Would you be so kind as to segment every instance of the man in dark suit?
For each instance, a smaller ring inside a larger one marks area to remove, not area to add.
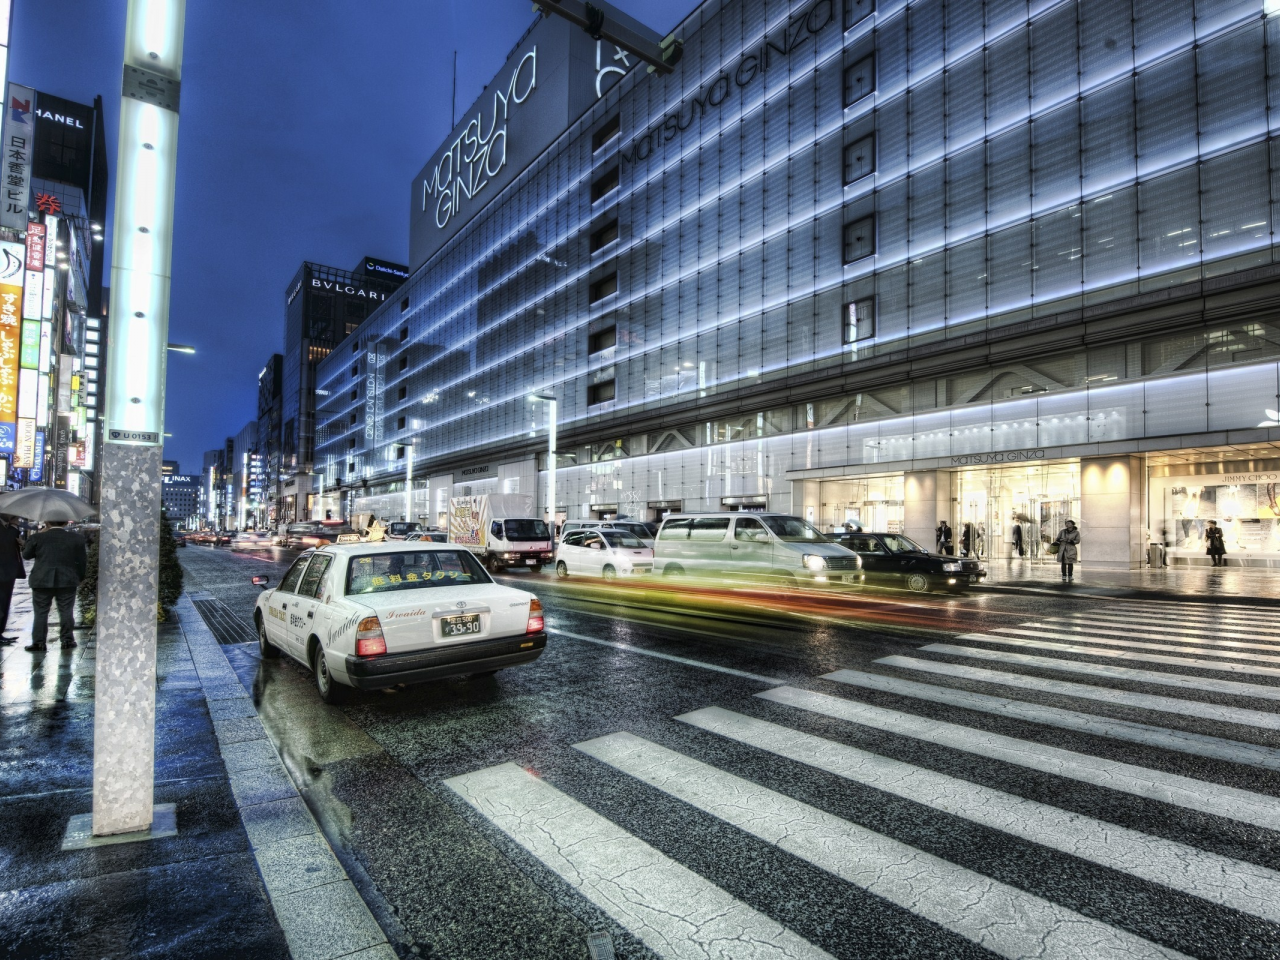
[[[12,596],[16,580],[26,578],[26,573],[21,554],[22,547],[20,533],[12,517],[8,515],[0,515],[0,644],[5,646],[16,643],[16,638],[3,636],[6,631]]]
[[[34,619],[31,645],[24,648],[35,653],[46,650],[49,609],[56,600],[60,619],[60,640],[64,650],[77,646],[73,633],[77,587],[86,574],[87,552],[84,537],[65,529],[65,522],[49,522],[47,530],[29,537],[22,556],[35,561],[29,577],[33,597]]]

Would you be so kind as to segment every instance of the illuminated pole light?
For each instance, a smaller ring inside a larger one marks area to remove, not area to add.
[[[173,216],[185,0],[127,0],[111,276],[110,326],[106,361],[97,650],[96,663],[92,835],[136,834],[139,840],[177,832],[173,805],[153,806],[159,522]],[[73,843],[74,818],[65,842]]]
[[[406,446],[406,495],[405,522],[411,522],[413,518],[412,513],[413,475],[413,443]]]

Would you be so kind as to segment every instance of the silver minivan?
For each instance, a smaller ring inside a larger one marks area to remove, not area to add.
[[[654,574],[665,576],[732,576],[781,582],[784,586],[858,584],[864,581],[859,555],[831,541],[802,518],[776,513],[733,513],[684,514],[667,516],[658,532],[654,547]]]

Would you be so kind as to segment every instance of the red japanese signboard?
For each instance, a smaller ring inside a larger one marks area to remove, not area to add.
[[[30,222],[27,227],[26,244],[26,269],[32,271],[43,271],[45,264],[46,229],[44,223]]]

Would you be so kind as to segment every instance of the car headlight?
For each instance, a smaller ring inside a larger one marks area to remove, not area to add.
[[[805,567],[811,571],[821,571],[827,569],[827,560],[824,556],[804,554],[802,559]]]
[[[961,562],[944,562],[941,569],[945,572],[960,572],[962,568]]]

